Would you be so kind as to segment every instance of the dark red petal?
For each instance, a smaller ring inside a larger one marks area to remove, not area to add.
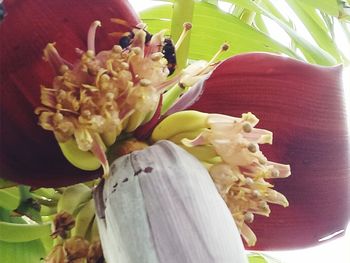
[[[117,40],[108,36],[108,33],[115,31],[125,31],[126,29],[112,23],[108,20],[113,17],[124,19],[132,25],[137,24],[139,20],[127,1],[111,0],[34,0],[15,0],[4,2],[7,14],[0,24],[1,43],[0,48],[1,110],[1,164],[0,168],[1,176],[17,182],[34,186],[61,186],[91,179],[102,174],[102,171],[86,172],[75,168],[66,161],[62,155],[53,135],[37,125],[37,117],[34,113],[34,108],[40,105],[40,84],[50,85],[53,77],[53,71],[48,64],[42,60],[42,51],[48,42],[57,42],[56,47],[64,58],[72,62],[77,59],[75,48],[86,50],[87,34],[90,24],[95,20],[102,21],[102,27],[98,29],[96,39],[96,50],[110,49]]]
[[[274,142],[272,146],[264,146],[262,150],[270,160],[290,164],[292,172],[291,177],[274,181],[276,188],[287,196],[291,206],[287,208],[272,206],[272,212],[269,218],[257,216],[252,226],[257,235],[258,239],[255,249],[282,249],[299,248],[319,244],[318,240],[337,231],[345,229],[350,213],[349,179],[350,175],[349,141],[346,119],[344,95],[341,85],[341,67],[326,68],[314,66],[290,59],[274,55],[259,53],[240,55],[227,60],[216,69],[210,78],[206,81],[204,93],[200,99],[192,108],[207,112],[217,112],[237,116],[244,112],[252,111],[260,120],[258,127],[270,130],[274,133]]]

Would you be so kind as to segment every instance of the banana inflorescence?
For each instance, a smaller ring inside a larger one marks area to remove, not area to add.
[[[53,221],[54,222],[52,235],[55,239],[55,245],[51,252],[46,259],[48,263],[60,252],[64,251],[65,257],[68,261],[70,261],[87,259],[87,262],[97,262],[102,256],[102,251],[100,247],[99,235],[95,220],[95,209],[94,202],[92,198],[92,189],[86,184],[81,183],[65,188],[57,204],[57,213]]]

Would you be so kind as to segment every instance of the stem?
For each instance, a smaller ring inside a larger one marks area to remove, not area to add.
[[[253,25],[252,24],[255,18],[256,13],[253,11],[247,10],[249,9],[245,9],[242,13],[240,17],[240,20],[244,22],[249,25]]]
[[[184,89],[177,84],[176,85],[169,89],[163,96],[163,103],[161,111],[161,115],[162,115],[168,111],[169,109],[180,95],[184,92]]]
[[[174,2],[172,19],[171,30],[172,39],[176,42],[180,36],[182,32],[183,28],[183,24],[186,22],[192,22],[193,15],[194,9],[194,0],[175,0]],[[186,39],[182,43],[176,53],[177,63],[177,67],[176,71],[180,70],[186,66],[189,52],[189,48],[190,38],[191,32],[188,32]]]

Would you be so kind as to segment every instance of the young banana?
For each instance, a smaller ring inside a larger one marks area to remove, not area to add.
[[[57,212],[61,212],[65,211],[74,216],[78,213],[78,211],[82,208],[83,204],[90,200],[92,197],[92,191],[89,187],[84,184],[80,183],[80,184],[73,185],[66,188],[57,204]]]
[[[118,136],[121,132],[122,128],[121,124],[115,129],[106,131],[100,135],[103,141],[106,146],[110,146],[115,143],[116,140]]]
[[[178,112],[168,116],[157,125],[154,130],[151,137],[152,141],[157,141],[161,140],[168,139],[180,133],[194,131],[199,130],[205,128],[210,128],[207,121],[209,114],[197,111],[191,110],[187,110],[189,111],[184,111]]]
[[[94,219],[95,213],[94,199],[90,199],[80,210],[77,215],[75,219],[75,225],[74,227],[71,231],[71,236],[77,236],[85,238],[88,232],[88,231],[92,224]]]
[[[137,128],[144,122],[146,117],[147,117],[149,112],[137,110],[130,116],[126,129],[127,132],[132,132]]]
[[[59,142],[59,145],[63,154],[68,161],[73,165],[80,169],[85,170],[91,171],[93,170],[97,170],[101,165],[99,161],[92,153],[87,151],[83,151],[79,149],[77,144],[74,139],[71,139],[65,142]]]

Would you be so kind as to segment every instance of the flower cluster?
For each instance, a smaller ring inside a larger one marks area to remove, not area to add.
[[[38,107],[35,112],[39,115],[39,123],[44,129],[53,131],[57,140],[62,143],[74,136],[79,148],[83,151],[91,150],[95,136],[101,136],[103,141],[107,146],[112,144],[123,128],[129,131],[133,131],[148,118],[149,119],[157,106],[160,94],[164,83],[168,75],[167,62],[160,51],[163,37],[163,31],[153,36],[146,48],[145,44],[146,33],[143,29],[143,25],[138,25],[134,30],[135,35],[132,43],[125,49],[118,45],[113,46],[112,50],[106,50],[95,54],[92,40],[99,22],[95,21],[89,31],[89,44],[87,52],[80,51],[81,59],[73,65],[69,64],[60,57],[53,44],[48,44],[44,52],[45,58],[55,69],[57,74],[50,88],[42,86],[41,91],[41,101],[44,107]]]
[[[272,143],[272,133],[266,130],[254,128],[259,120],[251,113],[247,113],[238,118],[217,114],[210,114],[207,121],[210,128],[203,131],[194,140],[182,139],[183,144],[194,149],[197,147],[209,146],[213,148],[216,156],[212,157],[206,164],[219,192],[227,204],[242,235],[249,245],[254,245],[256,241],[256,236],[246,223],[251,223],[254,219],[254,214],[268,216],[270,212],[268,203],[272,203],[281,205],[285,207],[288,206],[288,201],[282,194],[272,189],[273,185],[264,179],[284,178],[290,175],[290,169],[289,165],[278,164],[267,160],[267,159],[259,149],[258,144],[268,143]]]

